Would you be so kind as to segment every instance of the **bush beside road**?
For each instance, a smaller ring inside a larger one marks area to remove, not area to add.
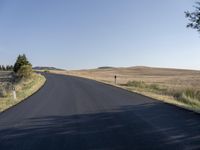
[[[4,68],[0,73],[0,111],[3,111],[12,106],[15,105],[30,96],[42,87],[42,86],[45,82],[45,77],[40,74],[34,73],[32,69],[32,65],[28,60],[25,54],[18,56],[16,62],[15,61],[14,67],[7,67],[9,71],[6,71]]]
[[[0,112],[5,110],[15,105],[33,94],[41,88],[44,84],[46,80],[45,77],[40,74],[34,73],[28,78],[23,78],[16,82],[14,85],[16,92],[17,99],[15,101],[13,95],[11,88],[4,91],[4,95],[0,97]],[[3,85],[4,83],[1,83],[1,87]]]

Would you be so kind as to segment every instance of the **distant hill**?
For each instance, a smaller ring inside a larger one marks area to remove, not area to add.
[[[196,82],[200,83],[200,71],[196,70],[179,69],[171,68],[160,68],[154,67],[138,66],[132,67],[101,67],[97,69],[79,70],[74,70],[73,73],[76,74],[81,74],[85,76],[93,76],[95,75],[95,77],[104,80],[113,80],[113,76],[116,75],[120,76],[124,83],[130,80],[135,80],[144,81],[148,83],[155,82],[153,81],[158,81],[159,83],[166,82],[165,80],[170,81],[174,83],[179,82],[177,81],[181,78],[183,78],[187,81],[182,81],[188,83],[192,80],[195,82],[191,84],[196,84]],[[193,80],[192,78],[197,79],[199,80],[197,81]],[[173,82],[172,80],[173,77]],[[92,71],[92,75],[91,74]]]
[[[114,67],[107,66],[103,66],[103,67],[96,68],[99,69],[113,69]]]
[[[62,69],[61,69],[53,67],[45,67],[37,66],[32,68],[35,70],[64,70]]]

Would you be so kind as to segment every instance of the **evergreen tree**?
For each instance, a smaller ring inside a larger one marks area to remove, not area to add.
[[[17,59],[15,64],[14,65],[14,72],[17,73],[17,72],[20,68],[20,64],[22,57],[21,59],[21,55],[19,55]]]
[[[6,69],[4,65],[2,65],[2,71],[6,71]]]
[[[5,65],[0,65],[0,71],[13,71],[13,66],[12,65],[8,65],[4,66]]]
[[[6,66],[6,71],[9,71],[10,69],[9,65]]]
[[[19,55],[16,62],[14,66],[14,69],[13,69],[16,74],[20,69],[22,66],[28,65],[32,66],[28,60],[27,59],[26,55],[24,53],[23,55]]]
[[[11,71],[13,71],[13,65],[11,65],[10,68]]]

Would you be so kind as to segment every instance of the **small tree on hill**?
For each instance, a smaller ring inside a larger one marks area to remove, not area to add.
[[[30,62],[28,60],[25,54],[21,55],[19,55],[13,69],[17,76],[21,78],[29,78],[31,76],[32,72],[32,66]]]
[[[27,59],[26,55],[24,53],[23,55],[19,55],[13,69],[16,74],[20,69],[21,67],[25,65],[29,65],[32,66],[28,60]]]

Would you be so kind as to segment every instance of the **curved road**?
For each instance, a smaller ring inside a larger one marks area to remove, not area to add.
[[[168,150],[194,150],[200,149],[200,116],[194,113],[156,101],[152,99],[117,88],[99,83],[91,80],[61,75],[46,74],[47,82],[41,90],[25,101],[14,107],[0,114],[0,150],[88,150],[108,150],[112,149],[131,150],[144,149],[151,150],[161,149]]]

